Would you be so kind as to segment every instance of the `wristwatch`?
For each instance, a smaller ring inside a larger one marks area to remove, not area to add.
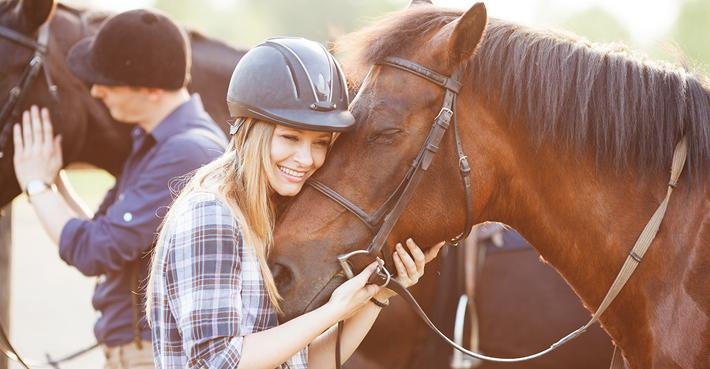
[[[28,198],[46,191],[51,189],[51,185],[39,179],[33,179],[28,182],[25,189],[25,193]]]

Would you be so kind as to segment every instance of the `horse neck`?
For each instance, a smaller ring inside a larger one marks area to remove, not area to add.
[[[477,199],[482,205],[481,220],[499,220],[516,228],[565,278],[588,306],[597,307],[636,238],[665,194],[667,179],[661,174],[641,174],[634,170],[621,171],[597,165],[593,155],[580,154],[564,149],[564,144],[551,140],[537,147],[526,138],[530,136],[523,124],[503,122],[491,114],[484,114],[494,125],[496,140],[489,158],[480,159],[491,175],[482,186],[484,199]]]

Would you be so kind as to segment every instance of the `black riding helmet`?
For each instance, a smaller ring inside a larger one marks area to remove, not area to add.
[[[271,38],[257,46],[244,55],[236,67],[231,78],[227,95],[227,102],[231,117],[237,118],[252,118],[269,121],[300,129],[323,131],[346,131],[354,125],[354,118],[348,109],[349,100],[345,78],[340,66],[331,54],[319,43],[301,38],[279,37]]]

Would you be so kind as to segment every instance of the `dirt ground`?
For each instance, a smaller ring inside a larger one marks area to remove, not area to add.
[[[24,196],[20,196],[13,201],[13,221],[12,278],[10,302],[10,334],[12,342],[18,351],[25,359],[44,362],[48,353],[53,358],[62,357],[94,343],[93,326],[97,314],[90,305],[95,279],[85,277],[73,268],[65,264],[58,256],[57,248],[49,239],[42,229],[34,212]],[[103,367],[104,359],[99,349],[95,349],[88,354],[59,366],[66,369],[99,369]],[[99,202],[102,190],[88,196],[88,202],[93,205]],[[10,362],[9,369],[21,369],[19,364]]]

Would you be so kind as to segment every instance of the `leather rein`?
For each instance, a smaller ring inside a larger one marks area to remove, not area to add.
[[[349,278],[355,276],[349,258],[358,255],[366,255],[378,261],[380,267],[370,280],[392,290],[404,298],[427,325],[450,346],[466,355],[482,360],[496,362],[521,362],[537,358],[551,352],[585,332],[588,327],[594,324],[618,294],[642,259],[655,236],[665,213],[671,193],[676,186],[687,156],[687,141],[685,137],[681,138],[674,151],[671,175],[666,196],[640,235],[603,300],[588,322],[576,330],[563,337],[546,349],[534,354],[513,358],[503,358],[488,356],[466,349],[449,338],[435,326],[408,290],[393,278],[378,255],[381,253],[386,260],[391,259],[387,252],[382,252],[386,240],[410,199],[437,152],[442,138],[446,132],[453,116],[454,137],[459,159],[459,170],[463,181],[466,199],[467,217],[464,232],[449,241],[449,244],[456,245],[468,236],[473,226],[473,200],[470,176],[470,167],[462,145],[456,117],[455,104],[457,95],[461,87],[462,66],[457,67],[449,78],[411,61],[396,57],[388,57],[378,64],[396,68],[425,79],[445,89],[445,93],[441,110],[434,120],[427,139],[403,179],[395,190],[377,210],[371,215],[337,192],[316,179],[311,179],[306,183],[327,197],[342,206],[364,223],[375,235],[366,249],[356,250],[337,257],[343,272]],[[343,325],[342,320],[337,327],[335,362],[338,369],[342,367],[340,342]],[[615,351],[612,367],[623,367],[621,356]]]

